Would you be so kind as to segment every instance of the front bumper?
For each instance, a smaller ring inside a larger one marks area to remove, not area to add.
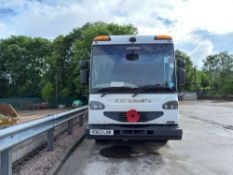
[[[179,128],[178,125],[89,125],[86,129],[86,137],[89,139],[117,140],[121,140],[125,139],[130,140],[181,140],[182,138],[182,129]],[[114,130],[114,135],[109,135],[111,136],[105,135],[90,135],[90,130],[93,129],[103,129]]]

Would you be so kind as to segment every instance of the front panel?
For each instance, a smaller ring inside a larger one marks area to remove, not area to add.
[[[95,101],[103,104],[105,109],[99,109],[95,110],[89,108],[89,117],[88,121],[90,125],[95,124],[153,124],[178,124],[178,109],[168,109],[166,110],[162,107],[164,103],[171,101],[178,101],[177,97],[177,93],[173,93],[169,94],[138,94],[136,97],[132,97],[133,94],[106,94],[101,97],[101,94],[90,94],[89,98],[89,102]],[[136,110],[140,116],[140,120],[136,122],[128,122],[126,119],[126,112],[130,110]]]

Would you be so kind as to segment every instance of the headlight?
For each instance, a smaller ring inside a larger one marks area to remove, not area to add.
[[[89,103],[90,109],[95,110],[101,110],[105,108],[105,105],[97,101],[90,101]]]
[[[165,103],[164,103],[162,107],[164,108],[162,109],[169,110],[178,109],[178,102],[176,101],[170,101]]]

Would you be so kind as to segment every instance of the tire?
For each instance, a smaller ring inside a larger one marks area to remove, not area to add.
[[[95,139],[95,143],[97,144],[104,145],[108,144],[109,140],[107,140]]]
[[[165,146],[167,144],[168,140],[159,140],[155,141],[152,141],[147,143],[148,146],[151,147],[155,147],[159,148]]]
[[[159,140],[158,142],[161,146],[165,146],[167,144],[168,140]]]

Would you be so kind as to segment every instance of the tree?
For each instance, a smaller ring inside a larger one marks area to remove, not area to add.
[[[200,88],[202,89],[204,95],[206,95],[206,89],[209,85],[209,81],[207,73],[203,71],[198,71],[198,81],[199,83],[197,84],[200,84]]]
[[[55,95],[58,101],[59,96],[60,98],[61,96],[61,91],[65,88],[69,90],[70,88],[72,91],[73,84],[72,84],[74,68],[75,68],[72,57],[70,53],[70,47],[71,43],[67,42],[66,37],[65,37],[61,35],[54,39],[50,46],[51,48],[51,54],[46,58],[47,68],[46,74],[44,78],[45,78],[45,81],[49,81],[54,83],[53,84],[55,88]]]
[[[223,93],[224,96],[231,94],[232,96],[233,92],[233,80],[232,80],[225,82],[225,84],[223,86],[223,91],[224,95]]]
[[[13,36],[6,39],[0,40],[0,97],[12,97],[39,96],[43,88],[48,87],[48,81],[54,88],[56,98],[72,95],[81,95],[81,88],[79,82],[79,62],[80,58],[88,60],[90,56],[92,39],[97,35],[106,34],[108,35],[112,34],[116,35],[121,34],[133,34],[137,33],[137,29],[132,25],[127,25],[109,24],[102,22],[97,22],[95,23],[88,23],[79,28],[75,28],[72,32],[65,36],[61,35],[55,38],[52,42],[43,38],[33,38],[25,36]]]
[[[46,84],[48,81],[52,83],[55,90],[55,95],[57,99],[57,103],[61,99],[63,99],[71,95],[74,96],[82,96],[84,93],[87,94],[87,88],[83,89],[80,84],[79,69],[79,62],[81,59],[90,60],[90,55],[92,42],[95,36],[99,35],[122,34],[137,34],[137,29],[132,25],[120,25],[111,23],[109,24],[102,22],[97,22],[95,23],[88,23],[79,28],[75,28],[72,32],[65,36],[61,35],[55,38],[50,44],[50,48],[51,52],[46,58],[46,65],[45,74],[43,78],[43,84]]]
[[[1,86],[0,93],[3,92],[0,96],[14,97],[27,96],[38,96],[40,93],[41,85],[41,81],[43,77],[44,73],[44,68],[45,58],[48,53],[49,55],[49,40],[41,38],[36,38],[32,39],[31,37],[21,36],[13,36],[5,40],[1,40],[0,45],[0,63],[1,67],[0,78],[4,84]]]
[[[210,87],[214,90],[215,93],[220,94],[224,94],[232,92],[230,91],[229,90],[230,82],[233,81],[233,55],[231,55],[226,52],[221,52],[219,53],[207,56],[203,62],[204,62],[203,71],[205,71],[207,73],[208,79],[210,83]]]
[[[53,99],[54,95],[54,88],[52,83],[51,82],[47,82],[43,88],[41,94],[43,99],[47,101],[47,102],[52,99]]]

